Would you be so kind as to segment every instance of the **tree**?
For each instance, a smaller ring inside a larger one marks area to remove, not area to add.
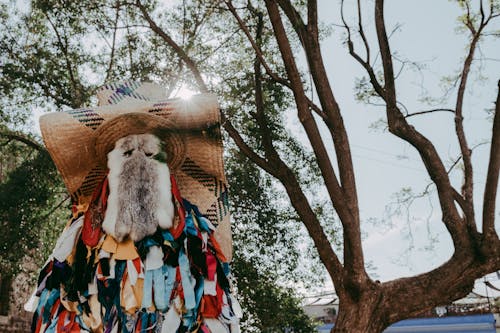
[[[295,2],[287,0],[274,0],[237,2],[227,1],[213,3],[220,16],[230,12],[239,29],[239,34],[247,38],[245,45],[250,45],[256,61],[252,64],[253,75],[245,78],[253,84],[251,102],[245,101],[241,105],[252,103],[253,135],[249,138],[242,127],[232,125],[238,108],[232,108],[229,100],[224,127],[241,151],[253,162],[274,177],[283,185],[294,208],[315,244],[318,253],[334,284],[340,300],[339,315],[334,332],[379,332],[393,322],[419,314],[439,304],[446,303],[464,296],[471,290],[475,279],[500,268],[500,243],[495,228],[495,204],[500,162],[499,142],[500,138],[500,98],[496,100],[491,137],[491,150],[483,206],[483,214],[478,223],[474,209],[471,151],[464,131],[463,102],[471,65],[478,45],[489,23],[500,15],[498,2],[481,3],[475,13],[470,1],[458,1],[465,11],[463,22],[470,35],[470,42],[458,82],[456,103],[453,109],[456,135],[464,164],[462,190],[453,188],[442,159],[431,141],[412,125],[408,119],[412,114],[407,114],[398,102],[397,86],[392,53],[384,18],[384,0],[375,0],[374,12],[378,49],[382,62],[382,71],[380,75],[372,65],[370,55],[371,46],[364,32],[359,7],[359,23],[356,33],[361,38],[364,56],[358,53],[353,43],[352,28],[345,24],[348,34],[346,44],[350,53],[365,69],[374,92],[385,105],[387,122],[390,133],[407,142],[417,150],[427,171],[437,190],[442,219],[454,243],[454,254],[448,261],[429,272],[415,276],[381,283],[372,280],[366,272],[361,239],[360,218],[356,182],[347,132],[342,119],[341,108],[337,101],[322,58],[317,1]],[[312,150],[333,206],[342,224],[343,232],[343,261],[333,248],[298,179],[299,171],[291,166],[279,152],[282,148],[274,136],[273,122],[268,120],[272,116],[273,100],[261,92],[264,82],[287,88],[293,95],[294,107]],[[190,70],[200,90],[207,91],[211,89],[204,79],[199,65],[205,66],[206,62],[196,62],[196,54],[190,55],[163,29],[155,22],[147,8],[140,0],[132,4],[139,9],[153,31],[174,49]],[[316,105],[309,97],[298,64],[294,40],[298,40],[308,64],[307,72],[311,76],[320,105]],[[327,153],[328,141],[320,135],[318,121],[328,128],[337,158],[335,167]],[[259,30],[263,24],[270,24],[272,36],[262,45]],[[273,44],[279,48],[279,60],[271,50]]]

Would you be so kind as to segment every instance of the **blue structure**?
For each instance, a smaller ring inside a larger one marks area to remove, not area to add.
[[[452,316],[452,317],[425,318],[411,319],[401,321],[394,324],[387,328],[383,333],[426,333],[430,332],[449,333],[496,333],[494,314],[484,314],[482,315]],[[333,324],[326,324],[316,328],[318,333],[328,333],[333,328]]]

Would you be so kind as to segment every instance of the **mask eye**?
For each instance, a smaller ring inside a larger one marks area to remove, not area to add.
[[[123,156],[130,157],[133,152],[133,149],[129,150],[128,150],[123,153]]]

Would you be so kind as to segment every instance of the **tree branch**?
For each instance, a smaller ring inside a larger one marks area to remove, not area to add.
[[[260,62],[265,69],[267,74],[275,81],[290,88],[290,83],[285,79],[278,76],[270,67],[264,57],[261,48],[257,44],[253,37],[252,37],[248,28],[241,18],[230,0],[225,0],[226,5],[229,10],[237,21],[239,26],[246,36],[258,58]]]
[[[471,159],[471,152],[468,146],[463,126],[463,102],[467,80],[471,65],[476,44],[478,40],[478,34],[476,33],[473,37],[468,54],[465,60],[462,72],[458,90],[455,111],[455,129],[464,163],[464,182],[462,188],[462,194],[464,197],[467,205],[465,213],[467,217],[468,224],[475,230],[476,229],[474,219],[473,196],[473,173]]]
[[[384,77],[386,96],[386,111],[388,122],[390,132],[410,143],[417,149],[431,178],[436,185],[441,206],[443,213],[443,221],[449,231],[455,245],[456,251],[469,251],[471,244],[464,223],[460,216],[454,203],[454,191],[442,161],[432,143],[412,126],[409,125],[397,106],[396,91],[391,53],[384,20],[384,0],[376,0],[375,5],[375,21],[377,34],[384,73]]]
[[[443,108],[436,108],[438,109],[434,109],[422,111],[416,112],[409,114],[405,115],[405,118],[407,118],[419,115],[428,114],[438,112],[450,112],[454,114],[455,114],[455,110],[451,109]]]
[[[147,10],[140,0],[135,1],[135,6],[139,9],[153,31],[157,34],[171,47],[172,47],[177,54],[184,62],[193,74],[196,81],[201,92],[205,93],[208,92],[208,88],[205,82],[202,77],[200,72],[196,64],[182,48],[162,29],[158,26],[154,20],[152,19]]]
[[[480,10],[481,20],[480,25],[483,25],[485,22],[486,18],[483,6],[483,0],[480,0]]]
[[[466,20],[465,24],[466,26],[470,31],[472,35],[474,35],[476,34],[476,30],[471,19],[470,9],[468,1],[465,1],[466,11],[467,12],[466,16]]]
[[[318,36],[318,21],[317,4],[317,0],[308,0],[307,3],[307,12],[308,16],[307,29],[308,33],[314,36]]]
[[[22,143],[35,150],[42,152],[46,152],[46,150],[44,146],[20,133],[13,132],[9,131],[5,132],[4,131],[0,131],[0,136],[5,138],[9,140],[14,140]]]
[[[490,160],[489,162],[483,201],[483,231],[487,242],[493,239],[498,239],[495,229],[495,205],[497,193],[500,164],[500,80],[498,86],[499,91],[497,97],[495,109],[495,114],[493,124],[491,145],[490,152]]]
[[[259,127],[262,140],[262,145],[264,149],[267,161],[268,159],[272,163],[276,163],[281,160],[273,144],[273,141],[270,135],[271,131],[269,129],[265,113],[265,106],[262,88],[262,82],[261,63],[257,54],[254,61],[255,100],[256,110],[255,118]],[[257,15],[256,39],[256,45],[260,50],[262,39],[263,23],[263,14],[259,12]]]
[[[341,5],[341,17],[343,25],[347,32],[347,42],[349,54],[359,63],[364,67],[369,77],[370,81],[376,92],[381,98],[385,100],[385,93],[384,89],[378,81],[374,70],[370,63],[370,50],[369,45],[365,39],[363,39],[365,46],[367,54],[367,59],[365,60],[356,52],[354,48],[354,44],[351,37],[351,32],[350,28],[345,19],[343,10],[344,0],[342,0]],[[358,3],[359,20],[361,20],[360,7],[359,9],[360,4]],[[360,22],[360,28],[362,27]]]
[[[39,220],[44,221],[48,218],[67,201],[71,198],[70,195],[69,196],[67,192],[65,192],[65,195],[63,199],[48,212]]]
[[[239,33],[239,29],[238,29],[234,31],[224,40],[222,42],[221,40],[218,46],[211,50],[211,53],[200,59],[199,62],[202,63],[208,59],[215,56],[218,56],[217,52],[221,49],[228,44],[233,43],[234,41],[234,36]]]
[[[334,252],[324,231],[301,188],[294,173],[283,161],[280,157],[273,144],[265,114],[265,106],[262,89],[262,81],[261,64],[257,55],[254,61],[255,91],[255,98],[256,110],[255,117],[259,127],[266,158],[269,163],[270,167],[267,171],[281,182],[289,194],[292,205],[304,222],[305,226],[316,245],[321,258],[326,261],[326,265],[330,272],[336,272],[334,279],[339,286],[341,282],[341,264]],[[255,41],[258,48],[260,48],[261,37],[263,26],[263,17],[262,13],[258,13],[258,18],[256,36]],[[229,134],[234,138],[235,132],[231,130],[233,135]],[[241,139],[238,139],[239,144],[243,143]],[[245,152],[250,153],[246,147]]]
[[[303,125],[314,150],[327,187],[334,203],[340,211],[345,213],[338,215],[343,215],[346,219],[351,218],[350,214],[343,206],[343,194],[332,167],[325,147],[316,124],[309,109],[302,83],[288,39],[282,23],[278,7],[273,1],[265,1],[268,11],[275,33],[283,60],[292,88],[296,102],[299,119]]]
[[[307,30],[305,27],[301,17],[289,0],[278,0],[280,6],[288,18],[295,30],[301,40],[318,96],[326,117],[324,120],[330,132],[335,148],[339,170],[341,187],[350,213],[354,219],[353,224],[348,229],[355,230],[359,229],[359,211],[356,186],[349,143],[339,106],[334,96],[326,71],[321,53],[321,49],[317,32],[318,28],[310,26],[315,20],[308,23]]]
[[[53,30],[56,35],[60,49],[64,55],[66,65],[66,69],[68,73],[70,80],[75,96],[75,98],[70,102],[72,107],[76,108],[80,107],[83,103],[81,91],[79,88],[80,84],[75,77],[71,60],[69,58],[68,44],[67,41],[63,41],[62,37],[54,24],[47,13],[44,14]]]
[[[267,172],[273,175],[273,170],[271,166],[268,161],[257,154],[244,140],[241,136],[236,128],[232,124],[229,119],[225,115],[221,110],[221,124],[222,126],[233,140],[243,154],[246,156],[261,168]]]
[[[469,28],[472,34],[471,42],[470,43],[468,53],[464,62],[459,85],[457,95],[455,111],[455,129],[463,159],[464,167],[464,180],[462,188],[462,194],[466,203],[466,208],[465,212],[466,217],[466,221],[470,230],[477,232],[474,209],[473,186],[473,170],[471,156],[471,150],[468,145],[463,125],[463,103],[467,82],[477,45],[480,39],[482,32],[486,26],[487,22],[485,16],[482,2],[481,0],[480,5],[481,20],[478,28]],[[467,21],[472,27],[473,25],[469,7],[467,6]]]
[[[289,0],[277,0],[278,4],[290,21],[300,40],[303,47],[306,48],[305,40],[305,36],[307,33],[308,27],[304,22],[299,12],[295,8]],[[318,23],[316,19],[309,23],[315,22]]]
[[[370,65],[370,48],[366,37],[364,31],[362,21],[361,7],[361,3],[360,0],[357,1],[358,17],[358,30],[362,39],[363,43],[365,47],[366,55],[366,63]],[[342,19],[345,23],[343,16]],[[342,4],[343,6],[343,1]]]
[[[278,83],[283,85],[292,90],[290,82],[284,78],[281,77],[271,69],[264,57],[261,48],[257,44],[251,34],[247,26],[237,12],[234,6],[230,0],[225,0],[226,6],[230,11],[237,21],[239,26],[246,36],[258,58],[261,64],[264,68],[266,70],[266,74],[273,80]],[[313,101],[308,98],[307,100],[310,108],[319,116],[326,121],[327,117],[324,113]],[[258,12],[253,8],[249,9],[255,13]]]
[[[397,107],[396,89],[395,85],[393,64],[392,60],[392,56],[385,26],[384,15],[384,0],[376,0],[375,9],[375,19],[377,34],[384,73],[384,88],[387,106],[387,110],[391,110],[390,114],[395,115],[399,113]],[[392,120],[388,117],[389,122]]]
[[[113,30],[113,35],[111,47],[111,51],[110,58],[108,66],[106,73],[106,76],[104,81],[106,82],[109,80],[113,66],[114,62],[114,57],[116,41],[116,37],[118,28],[117,27],[119,18],[120,8],[120,4],[118,1],[116,4],[116,11]]]
[[[393,322],[418,315],[424,311],[466,296],[473,288],[475,279],[497,269],[500,262],[500,244],[498,240],[485,244],[485,248],[491,249],[488,254],[488,259],[483,262],[473,262],[471,256],[468,257],[455,253],[452,258],[434,270],[416,276],[389,281],[382,284],[384,292],[385,299],[390,300],[384,304],[386,309],[397,306],[399,311],[393,311],[388,319]]]
[[[277,0],[280,6],[293,26],[301,41],[321,104],[327,118],[325,122],[330,132],[335,148],[339,170],[342,198],[341,204],[331,193],[332,201],[343,225],[344,233],[344,247],[345,271],[354,292],[368,277],[364,267],[364,257],[361,245],[359,209],[355,179],[349,142],[339,107],[327,76],[321,53],[321,49],[317,33],[309,33],[309,31],[317,31],[317,27],[309,26],[305,27],[301,17],[289,0]],[[343,215],[339,209],[347,210],[347,214]],[[279,15],[275,22],[282,24]],[[325,168],[331,168],[331,161]],[[324,177],[328,188],[328,179]],[[285,58],[285,65],[289,62]],[[308,25],[314,23],[313,19]],[[276,28],[274,33],[278,35]],[[318,160],[322,159],[317,156]]]
[[[344,261],[346,276],[357,289],[363,281],[367,279],[364,263],[359,226],[357,216],[357,204],[352,211],[349,200],[355,192],[347,192],[341,188],[315,121],[308,107],[307,102],[301,80],[295,61],[281,18],[278,6],[275,2],[267,0],[266,5],[287,74],[292,86],[300,120],[311,144],[333,205],[339,216],[344,228]],[[292,21],[293,27],[301,25],[301,18],[295,15],[295,11],[288,1],[280,0],[278,2],[286,6],[285,13],[290,12],[293,17],[300,21]],[[351,155],[340,154],[339,161]],[[338,136],[342,141],[343,132],[339,131]],[[350,148],[344,142],[342,148]],[[352,296],[360,290],[349,290],[353,292]],[[330,275],[334,278],[333,271],[329,269]],[[311,57],[307,58],[311,67]],[[323,88],[329,90],[329,84]],[[326,258],[320,257],[324,263]],[[339,126],[343,126],[342,122],[337,124]],[[315,52],[320,52],[318,47]],[[306,43],[305,38],[301,42]],[[322,106],[326,110],[330,110]]]

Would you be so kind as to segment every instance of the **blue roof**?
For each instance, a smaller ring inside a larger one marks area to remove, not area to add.
[[[493,314],[486,314],[482,315],[477,315],[457,316],[430,318],[423,318],[403,320],[392,325],[383,332],[394,333],[411,332],[415,333],[426,332],[434,332],[453,333],[457,332],[464,333],[475,333],[479,332],[492,333],[496,333],[495,324],[495,320]]]
[[[323,324],[325,325],[318,326],[316,327],[316,331],[319,333],[329,333],[331,329],[332,329],[334,325],[332,324]]]
[[[417,333],[438,332],[443,333],[495,333],[495,320],[493,314],[484,314],[482,315],[452,316],[448,317],[428,318],[421,318],[404,320],[396,323],[387,328],[383,333],[404,333],[408,332]],[[317,327],[317,332],[323,333],[329,332],[333,326],[333,324],[326,324]]]

